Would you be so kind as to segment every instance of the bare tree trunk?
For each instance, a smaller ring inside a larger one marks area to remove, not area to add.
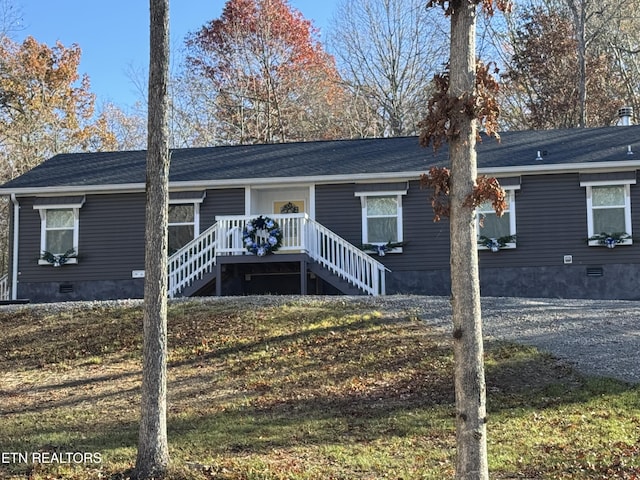
[[[578,85],[579,103],[578,107],[579,111],[579,127],[583,128],[587,126],[587,109],[586,105],[587,99],[586,76],[586,21],[587,0],[573,0],[568,2],[569,6],[574,18],[574,24],[576,29],[578,61]]]
[[[476,120],[464,112],[454,112],[451,119],[460,129],[460,135],[450,140],[451,182],[450,200],[451,276],[455,366],[456,431],[457,450],[456,480],[488,479],[488,471],[486,437],[486,405],[481,314],[476,229],[474,208],[464,205],[465,199],[472,192],[477,175],[476,158]],[[475,87],[476,64],[475,53],[475,37],[476,3],[465,0],[455,0],[451,23],[450,95],[456,97],[473,94]]]
[[[146,244],[145,259],[143,371],[141,417],[138,451],[134,477],[139,479],[162,478],[166,472],[169,460],[166,417],[167,349],[167,266],[168,244],[167,236],[168,210],[169,149],[168,94],[169,36],[169,0],[150,0],[150,59],[149,82],[147,171],[146,186]]]

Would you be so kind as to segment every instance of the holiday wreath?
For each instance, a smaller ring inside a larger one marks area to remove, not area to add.
[[[277,222],[268,217],[260,216],[253,219],[246,224],[243,230],[243,238],[244,244],[248,251],[259,256],[264,256],[278,250],[282,243],[282,232]]]
[[[65,264],[72,258],[77,258],[74,248],[68,250],[63,254],[53,254],[47,251],[43,251],[40,259],[45,261],[51,264],[55,267],[61,266]]]

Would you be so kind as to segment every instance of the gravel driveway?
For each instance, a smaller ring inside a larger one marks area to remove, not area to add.
[[[580,372],[591,375],[613,377],[627,382],[640,383],[640,302],[561,299],[484,298],[482,302],[483,314],[483,331],[485,338],[510,341],[533,346],[571,364]],[[430,324],[450,329],[449,299],[429,297],[415,303],[420,318]]]

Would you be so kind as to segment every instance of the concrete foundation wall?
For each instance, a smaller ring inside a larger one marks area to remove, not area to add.
[[[640,300],[640,265],[615,264],[586,266],[582,265],[498,268],[485,268],[480,270],[481,295],[486,296],[561,298],[574,298],[618,300]],[[426,272],[421,271],[387,272],[387,294],[409,294],[450,295],[449,269],[444,269]]]
[[[481,295],[486,296],[605,299],[640,300],[640,265],[589,265],[498,268],[481,268]],[[47,302],[143,298],[143,280],[139,279],[113,281],[55,282],[19,283],[19,296],[34,303]],[[387,294],[416,294],[446,296],[450,294],[449,269],[427,271],[404,271],[387,273]]]
[[[32,303],[40,303],[74,301],[127,299],[132,298],[144,298],[144,284],[142,279],[132,279],[128,280],[92,281],[66,282],[46,282],[20,283],[18,289],[20,299],[27,299]]]

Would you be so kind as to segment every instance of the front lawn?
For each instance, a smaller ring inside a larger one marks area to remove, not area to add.
[[[170,351],[168,419],[172,478],[179,479],[452,479],[455,444],[451,344],[446,334],[428,327],[410,311],[395,313],[355,300],[337,298],[326,300],[282,300],[263,307],[259,298],[172,303],[169,316]],[[0,312],[0,478],[34,479],[125,479],[135,460],[140,378],[141,308],[136,305],[112,307],[97,304],[56,313],[26,308],[16,312]],[[640,479],[640,402],[638,388],[607,379],[584,378],[556,360],[529,347],[488,343],[486,365],[489,414],[488,427],[491,477],[497,479]]]

